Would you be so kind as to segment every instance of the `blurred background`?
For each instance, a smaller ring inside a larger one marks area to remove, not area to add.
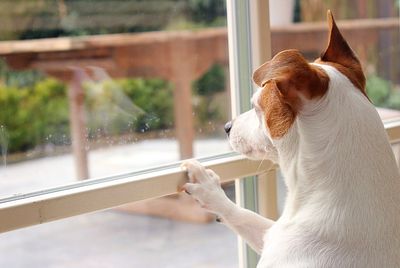
[[[62,185],[79,180],[110,176],[174,162],[187,158],[210,156],[230,151],[223,129],[225,122],[230,119],[230,98],[228,48],[226,26],[226,2],[221,0],[1,0],[0,8],[0,197]],[[183,194],[134,204],[0,235],[0,267],[143,267],[238,267],[236,237]],[[297,48],[311,61],[318,57],[327,43],[326,9],[331,9],[342,32],[361,60],[367,79],[367,92],[374,104],[383,108],[380,112],[383,118],[398,118],[400,107],[400,44],[399,0],[270,0],[270,14],[273,55],[284,49]],[[234,199],[233,185],[225,185],[228,195]],[[283,202],[285,190],[280,184],[280,206]]]

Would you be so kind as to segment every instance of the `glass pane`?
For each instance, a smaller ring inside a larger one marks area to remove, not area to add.
[[[103,177],[172,162],[191,157],[203,157],[230,151],[223,128],[230,115],[230,103],[228,77],[228,55],[226,29],[226,14],[224,1],[162,1],[158,0],[146,1],[131,0],[125,1],[58,0],[16,1],[6,0],[0,2],[0,10],[4,27],[0,28],[0,79],[0,196],[52,187],[81,179]]]
[[[395,0],[381,1],[377,0],[357,1],[335,1],[331,0],[327,1],[301,0],[285,1],[271,0],[270,5],[270,13],[273,55],[285,49],[299,49],[309,61],[313,61],[320,56],[327,44],[328,25],[326,21],[326,13],[328,9],[332,11],[339,28],[349,44],[359,57],[367,79],[367,92],[374,105],[379,107],[378,111],[383,119],[391,119],[400,118],[400,70],[400,51],[399,2]],[[279,202],[281,211],[286,189],[281,179],[278,189]],[[399,146],[394,146],[396,153]]]
[[[15,195],[61,185],[81,179],[104,177],[166,164],[192,157],[204,157],[231,151],[222,127],[231,115],[228,76],[228,52],[225,1],[189,0],[70,0],[42,0],[20,1],[3,0],[0,4],[2,26],[0,32],[0,197]],[[125,205],[119,208],[32,227],[4,234],[0,240],[0,267],[40,266],[45,267],[237,267],[236,238],[227,228],[214,222],[214,217],[203,210],[190,198],[184,195],[175,195],[160,199]],[[231,184],[225,187],[231,197],[235,193]]]
[[[150,268],[171,267],[177,268],[182,267],[207,267],[230,268],[237,267],[236,236],[226,227],[216,222],[202,225],[173,221],[168,219],[129,214],[117,209],[83,215],[59,221],[36,226],[3,234],[0,240],[0,267],[64,267],[87,268],[110,267],[146,267]]]

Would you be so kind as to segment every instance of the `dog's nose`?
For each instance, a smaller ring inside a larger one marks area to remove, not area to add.
[[[224,127],[226,133],[229,135],[230,131],[232,127],[232,121],[230,121],[226,123]]]

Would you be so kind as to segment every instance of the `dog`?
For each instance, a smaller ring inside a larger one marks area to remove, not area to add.
[[[184,162],[183,167],[187,170],[189,181],[182,188],[204,207],[215,214],[229,227],[244,239],[261,257],[257,267],[363,267],[400,267],[400,178],[394,155],[379,115],[367,96],[365,89],[366,82],[360,62],[341,34],[330,11],[328,11],[329,37],[327,48],[318,59],[309,64],[297,49],[282,51],[255,71],[252,79],[259,88],[252,97],[253,108],[225,125],[230,143],[234,150],[254,159],[268,158],[279,164],[288,190],[286,202],[282,215],[276,222],[239,207],[229,200],[221,188],[218,175],[193,160]]]

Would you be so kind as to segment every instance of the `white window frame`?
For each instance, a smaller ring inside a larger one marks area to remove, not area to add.
[[[174,194],[186,180],[186,173],[181,170],[179,162],[169,165],[149,170],[145,170],[99,179],[92,179],[63,186],[30,193],[7,197],[0,200],[0,233],[65,218],[109,208],[132,202]],[[252,161],[235,153],[228,153],[218,156],[200,160],[206,167],[215,170],[221,177],[223,183],[232,181],[239,177],[256,175],[264,173],[275,167],[270,161]]]
[[[251,97],[254,90],[254,86],[251,79],[253,70],[269,59],[271,55],[271,41],[269,25],[269,10],[268,1],[262,0],[245,1],[237,0],[227,0],[227,14],[229,53],[230,82],[231,88],[232,118],[252,108],[251,107]],[[277,205],[276,196],[276,177],[274,172],[267,172],[268,175],[261,178],[254,177],[248,177],[235,181],[236,202],[241,206],[261,214],[270,218],[276,218]],[[239,267],[256,267],[259,257],[239,236],[238,243]],[[263,190],[259,190],[258,184],[262,184]],[[275,201],[267,197],[269,196],[274,197]],[[273,209],[268,210],[268,206]]]
[[[105,209],[132,202],[169,195],[177,192],[179,186],[185,182],[186,176],[177,163],[168,165],[100,179],[94,179],[73,183],[63,186],[4,198],[0,199],[0,233]],[[250,108],[250,98],[252,93],[251,74],[252,70],[270,57],[270,40],[268,12],[268,1],[262,0],[247,1],[237,0],[227,0],[229,52],[230,64],[230,75],[233,117]],[[277,218],[276,205],[276,165],[269,161],[251,161],[242,156],[232,153],[228,153],[205,159],[200,159],[203,165],[214,170],[220,175],[222,182],[235,181],[237,200],[241,205],[271,218]],[[239,267],[255,267],[258,257],[240,241],[239,246]],[[391,143],[400,142],[400,120],[384,122]],[[261,174],[265,175],[261,178],[250,177]]]

